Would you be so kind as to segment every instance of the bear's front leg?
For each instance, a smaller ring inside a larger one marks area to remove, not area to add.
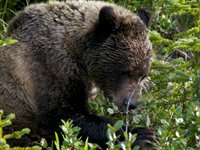
[[[97,143],[102,149],[106,149],[107,147],[106,143],[108,140],[107,134],[108,124],[114,125],[115,121],[112,120],[102,116],[89,115],[85,116],[81,115],[75,115],[73,119],[73,121],[74,125],[78,126],[81,128],[79,136],[83,138],[81,139],[86,139],[88,136],[90,142]],[[133,146],[137,145],[140,146],[141,149],[143,149],[147,148],[152,145],[152,141],[154,141],[154,136],[152,130],[147,129],[143,128],[135,128],[133,129],[129,129],[130,132],[135,133],[137,134],[137,138],[135,142],[134,141]],[[121,129],[117,131],[117,135],[121,135],[119,139],[121,141],[123,141],[124,140],[123,131],[126,131],[122,129]],[[123,128],[125,129],[125,127],[121,127]]]

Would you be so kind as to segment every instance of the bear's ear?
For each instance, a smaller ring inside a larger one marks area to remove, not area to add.
[[[148,8],[144,7],[140,7],[138,10],[137,14],[140,18],[145,24],[147,27],[149,25],[150,17],[151,17],[151,13]]]
[[[117,29],[118,24],[117,17],[115,13],[113,8],[110,6],[105,6],[101,8],[99,15],[99,26],[101,29],[102,30],[106,33],[111,33]]]

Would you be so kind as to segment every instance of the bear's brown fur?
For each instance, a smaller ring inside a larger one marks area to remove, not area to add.
[[[143,10],[139,13],[140,17],[125,9],[116,5],[103,2],[93,2],[95,1],[83,2],[72,1],[64,3],[60,2],[46,4],[36,4],[27,7],[14,18],[9,25],[8,30],[8,35],[18,40],[18,44],[1,48],[0,63],[1,78],[0,79],[0,109],[3,109],[7,114],[11,112],[17,114],[12,129],[20,129],[28,126],[32,131],[30,139],[32,140],[34,136],[45,137],[48,139],[52,139],[54,132],[59,130],[60,119],[73,119],[74,124],[81,127],[80,135],[84,138],[89,137],[90,142],[96,142],[104,148],[107,140],[106,132],[107,128],[107,122],[113,124],[113,121],[104,117],[89,114],[87,106],[88,92],[92,83],[94,83],[103,91],[105,96],[111,100],[119,107],[123,107],[123,105],[128,103],[128,100],[132,92],[141,78],[147,74],[150,66],[151,44],[147,36],[146,25],[149,21],[148,14]],[[152,134],[144,129],[143,133],[140,128],[138,135],[138,143],[144,143],[146,139],[151,138]],[[131,100],[131,105],[134,105],[134,96]],[[23,143],[21,141],[17,144]]]

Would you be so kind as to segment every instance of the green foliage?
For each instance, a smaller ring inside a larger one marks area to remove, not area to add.
[[[118,135],[116,135],[116,131],[117,131],[122,128],[123,122],[124,121],[117,121],[114,126],[108,125],[108,128],[107,133],[109,141],[107,142],[108,148],[110,150],[138,150],[139,148],[140,147],[136,146],[133,148],[132,149],[132,145],[136,139],[136,134],[133,135],[132,133],[128,133],[124,132],[124,134],[125,140],[120,142],[119,141],[120,136]]]
[[[199,149],[200,147],[200,90],[200,68],[200,21],[199,23],[200,16],[199,1],[174,0],[168,1],[161,0],[157,1],[126,1],[125,5],[123,1],[117,0],[114,2],[116,2],[134,10],[140,5],[147,6],[152,10],[152,19],[149,29],[149,36],[153,44],[155,51],[155,53],[149,78],[153,81],[154,86],[153,90],[146,94],[143,94],[140,99],[141,106],[136,111],[136,115],[133,117],[132,122],[135,126],[144,125],[154,127],[157,131],[156,133],[160,140],[155,144],[155,149]],[[187,58],[186,62],[184,57],[170,58],[169,55],[177,52],[182,52]],[[192,54],[192,56],[187,56],[187,54]]]
[[[157,129],[157,133],[161,140],[156,144],[156,149],[200,149],[200,106],[199,83],[199,70],[200,66],[199,59],[200,42],[199,38],[200,34],[199,16],[200,12],[197,1],[175,1],[171,4],[167,2],[165,9],[165,18],[173,21],[172,28],[177,28],[171,32],[173,30],[160,24],[153,28],[157,30],[160,25],[159,30],[149,31],[150,38],[156,50],[156,55],[153,60],[152,69],[150,75],[151,79],[155,85],[152,91],[146,95],[144,95],[141,99],[146,105],[146,109],[141,113],[144,115],[149,115],[151,119],[151,126]],[[186,61],[181,57],[172,59],[168,59],[169,53],[182,51],[187,53],[189,52],[193,54],[193,57]],[[187,22],[186,15],[190,20],[192,22]],[[185,23],[180,21],[185,19]],[[166,34],[171,33],[171,36]],[[158,23],[163,20],[161,19]]]
[[[56,139],[54,143],[55,143],[56,147],[57,150],[66,150],[70,149],[77,150],[94,150],[97,146],[93,145],[95,144],[88,143],[88,139],[87,138],[85,142],[81,140],[82,139],[77,137],[80,130],[80,128],[75,126],[74,128],[72,122],[73,121],[66,121],[68,122],[62,121],[63,122],[63,126],[62,124],[61,128],[63,132],[62,136],[63,138],[62,145],[60,145],[60,141],[59,140],[58,135],[59,134],[55,133],[56,137]]]
[[[0,40],[0,47],[3,46],[10,44],[14,44],[18,42],[17,40],[9,38],[5,38],[7,39]]]
[[[154,0],[150,1],[146,0],[140,1],[142,0],[105,0],[107,1],[117,3],[133,11],[140,6],[147,6],[152,12],[152,17],[149,29],[149,36],[153,44],[155,51],[152,61],[152,65],[150,74],[148,78],[152,81],[154,86],[152,90],[146,93],[143,93],[139,100],[140,104],[137,109],[131,112],[129,116],[130,126],[139,127],[150,127],[155,129],[158,140],[155,144],[154,149],[174,150],[179,149],[193,150],[200,149],[200,20],[200,4],[198,0]],[[90,144],[87,140],[83,141],[79,138],[77,136],[80,129],[72,126],[72,121],[64,122],[61,127],[63,131],[62,136],[65,140],[60,142],[57,133],[55,140],[56,149],[60,150],[69,149],[94,149],[96,145]],[[100,115],[109,116],[112,118],[125,121],[125,118],[113,104],[105,100],[105,99],[100,92],[95,100],[96,101],[91,101],[90,106],[93,112]],[[32,1],[6,0],[8,1],[0,1],[0,17],[1,21],[0,26],[0,30],[1,36],[6,30],[7,21],[15,14],[15,11],[20,9],[28,3],[34,2]],[[131,145],[134,141],[136,136],[129,133],[124,133],[125,138],[126,140],[122,142],[116,142],[119,138],[115,133],[122,125],[122,121],[118,121],[113,127],[109,125],[108,134],[109,139],[108,144],[109,149],[121,149],[126,150],[131,149]],[[6,142],[6,139],[13,137],[18,138],[28,131],[26,130],[12,133],[8,135],[2,135],[2,128],[11,124],[12,115],[0,120],[0,149],[9,148],[9,146]],[[7,44],[12,44],[16,42],[10,39],[0,40],[0,46]],[[182,57],[172,57],[176,52],[184,54]],[[47,145],[44,139],[41,140],[41,145],[50,149]],[[43,0],[37,0],[38,2]],[[138,149],[136,146],[134,149]]]
[[[86,141],[81,140],[81,136],[80,138],[77,137],[79,133],[80,129],[79,127],[75,126],[73,126],[73,122],[72,120],[66,121],[62,120],[63,125],[60,126],[61,130],[62,128],[62,133],[55,133],[55,139],[54,143],[55,147],[53,145],[49,147],[45,139],[42,139],[40,144],[44,149],[53,150],[53,149],[60,150],[67,150],[71,149],[76,150],[94,150],[99,146],[95,144],[93,144],[88,142],[88,139],[84,140]],[[62,141],[60,141],[61,139],[59,135],[61,134],[62,136]]]
[[[9,134],[3,134],[3,128],[7,127],[5,126],[10,126],[12,124],[12,120],[16,117],[15,116],[14,114],[11,114],[5,117],[3,117],[3,113],[4,113],[1,109],[0,112],[0,150],[22,150],[25,148],[16,147],[12,147],[12,148],[7,144],[7,140],[14,139],[18,139],[25,135],[25,134],[29,134],[30,132],[31,131],[27,128],[23,129],[19,131],[15,131]],[[26,150],[41,150],[42,148],[38,146],[34,146],[30,147],[26,147]]]
[[[49,1],[47,0],[0,0],[0,35],[2,36],[6,31],[7,22],[14,16],[16,15],[16,11],[20,11],[21,10],[26,6],[32,3],[43,2]]]

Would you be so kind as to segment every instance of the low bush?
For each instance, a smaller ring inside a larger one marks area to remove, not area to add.
[[[107,0],[107,1],[117,3],[135,11],[138,6],[148,6],[152,12],[152,16],[151,23],[149,27],[149,36],[153,44],[155,51],[152,60],[152,64],[151,71],[148,78],[151,82],[153,86],[151,90],[147,90],[143,92],[139,99],[139,107],[130,113],[128,118],[130,125],[136,127],[150,127],[155,129],[155,133],[157,137],[157,141],[152,149],[158,149],[173,150],[180,149],[195,150],[200,149],[200,20],[200,3],[196,0],[189,1],[185,0],[171,0],[167,1],[163,0],[155,1],[156,0],[151,1],[129,0],[125,1],[119,0]],[[126,121],[127,117],[123,116],[113,104],[105,100],[105,99],[100,92],[95,101],[91,101],[90,106],[93,111],[94,112],[101,115],[106,115],[121,121],[118,121],[114,127],[109,126],[108,135],[109,139],[108,144],[109,149],[120,149],[127,150],[131,149],[130,145],[134,141],[136,136],[129,133],[125,133],[126,141],[116,144],[115,144],[118,138],[115,134],[115,131]],[[76,137],[80,128],[73,127],[71,121],[63,122],[62,128],[64,141],[59,141],[56,133],[55,144],[56,149],[94,149],[97,145],[86,142]],[[2,135],[2,128],[10,124],[11,120],[13,119],[13,115],[9,115],[4,119],[0,119],[0,149],[9,148],[9,146],[6,142],[6,138],[18,138],[24,134],[28,133],[28,129],[12,133],[8,135]],[[5,5],[0,10],[3,14],[1,24],[3,28],[0,29],[3,34],[6,28],[6,23],[3,23],[7,12],[9,9],[14,10],[18,1],[12,1],[14,2],[9,1],[10,5]],[[0,45],[14,43],[15,41],[8,39],[6,40],[1,40]],[[40,144],[48,149],[52,149],[52,147],[47,145],[44,139],[43,139]],[[34,146],[26,149],[39,149],[42,147]]]

